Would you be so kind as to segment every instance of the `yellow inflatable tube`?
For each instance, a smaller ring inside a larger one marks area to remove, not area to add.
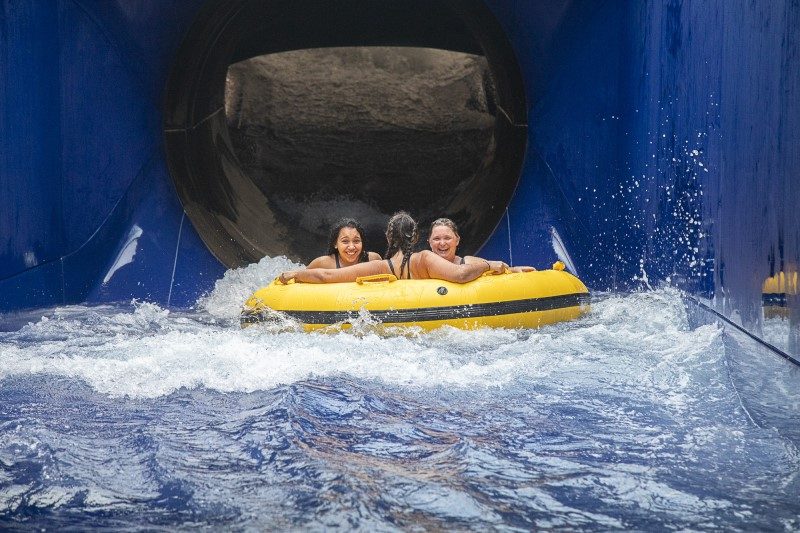
[[[579,279],[565,271],[559,262],[553,266],[562,269],[483,276],[469,283],[461,284],[432,279],[422,280],[398,280],[392,275],[368,276],[349,283],[315,284],[293,283],[282,285],[277,280],[255,292],[244,304],[240,319],[242,328],[260,322],[274,320],[276,310],[297,320],[309,331],[335,325],[347,328],[363,308],[384,325],[395,326],[415,326],[430,330],[446,325],[464,329],[474,329],[483,327],[532,328],[577,318],[589,310],[589,291]]]

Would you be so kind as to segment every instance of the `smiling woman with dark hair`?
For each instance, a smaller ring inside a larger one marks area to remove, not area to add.
[[[340,268],[375,260],[380,260],[381,256],[377,253],[367,251],[364,239],[364,231],[359,222],[352,218],[342,218],[337,221],[331,229],[328,242],[327,254],[316,258],[310,262],[307,268]]]
[[[372,261],[342,268],[311,268],[304,270],[283,272],[279,278],[281,282],[286,283],[293,278],[296,282],[315,283],[351,282],[361,277],[379,274],[393,274],[399,279],[439,279],[459,283],[464,283],[475,279],[485,272],[490,271],[499,275],[505,271],[506,265],[499,261],[487,261],[483,260],[470,264],[456,265],[440,257],[429,250],[413,253],[411,252],[419,237],[417,224],[409,214],[401,211],[392,216],[387,226],[386,234],[387,242],[387,259],[383,261]]]

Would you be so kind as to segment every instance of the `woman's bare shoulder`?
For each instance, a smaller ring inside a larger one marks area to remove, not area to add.
[[[441,267],[442,264],[447,265],[451,263],[430,250],[421,250],[421,251],[414,253],[411,258],[411,263],[420,268],[424,268],[426,273],[430,267],[434,265],[438,265]]]
[[[422,250],[412,254],[410,260],[412,263],[419,264],[428,264],[434,257],[438,257],[436,254],[429,250]]]
[[[382,260],[382,256],[379,254],[375,252],[368,252],[368,260],[371,261]]]
[[[330,255],[324,255],[316,258],[309,263],[306,268],[336,268],[335,259]]]

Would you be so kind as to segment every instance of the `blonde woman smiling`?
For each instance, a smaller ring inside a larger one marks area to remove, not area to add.
[[[486,260],[481,258],[472,256],[461,257],[456,254],[460,239],[456,224],[450,218],[439,218],[432,223],[430,230],[430,236],[428,242],[431,249],[434,253],[452,263],[457,264],[469,264],[480,263]],[[508,267],[509,272],[524,272],[535,271],[535,268],[528,266],[519,266],[517,267]]]

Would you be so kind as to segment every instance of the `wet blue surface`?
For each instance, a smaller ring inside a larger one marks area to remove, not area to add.
[[[207,312],[175,314],[147,305],[134,308],[64,308],[0,337],[0,525],[23,528],[225,527],[235,529],[501,529],[607,529],[797,530],[800,480],[797,425],[800,373],[782,359],[731,344],[719,326],[689,320],[678,293],[658,292],[602,299],[587,319],[534,331],[458,331],[379,337],[366,326],[351,333],[311,334],[252,329],[244,330]],[[742,387],[770,371],[757,387]]]
[[[279,331],[238,331],[233,318],[246,293],[227,299],[234,312],[171,312],[153,305],[82,307],[0,316],[0,526],[17,528],[166,527],[410,529],[800,529],[798,430],[800,380],[797,367],[715,326],[688,320],[678,295],[657,291],[607,299],[584,321],[533,332],[444,333],[383,338],[368,329],[356,334],[310,335]],[[529,31],[538,3],[495,0],[488,3],[509,35],[529,91],[530,143],[518,190],[484,255],[544,266],[563,250],[591,289],[681,286],[763,338],[797,355],[798,296],[788,291],[784,318],[768,321],[761,312],[761,284],[776,272],[796,273],[800,255],[800,142],[799,8],[796,2],[596,2],[574,11],[552,33],[547,54]],[[162,92],[176,51],[200,3],[78,1],[1,7],[0,310],[140,298],[164,306],[191,307],[225,272],[184,217],[166,167],[161,138]]]

